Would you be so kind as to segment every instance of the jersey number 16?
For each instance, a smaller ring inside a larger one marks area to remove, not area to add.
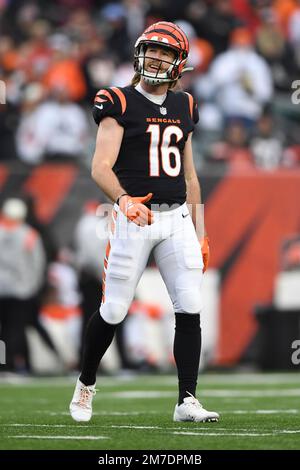
[[[180,173],[181,163],[180,152],[178,147],[170,145],[172,135],[176,135],[176,142],[183,138],[183,131],[178,126],[172,125],[165,128],[161,136],[160,126],[157,124],[150,124],[148,127],[146,132],[151,134],[149,152],[149,175],[152,177],[156,177],[160,176],[160,154],[161,156],[161,165],[164,172],[171,177],[176,177]],[[175,165],[171,167],[171,155],[173,154],[175,158]]]

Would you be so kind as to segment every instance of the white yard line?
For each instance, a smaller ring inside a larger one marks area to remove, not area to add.
[[[105,393],[101,394],[101,398],[109,398],[111,397],[125,399],[142,399],[163,398],[172,398],[177,396],[178,394],[179,393],[170,391],[150,390],[152,391],[146,390],[132,390],[130,391],[121,391],[117,392]]]
[[[281,409],[274,409],[270,410],[265,409],[261,410],[228,410],[220,411],[221,414],[299,414],[300,410],[296,409],[285,409],[287,410]]]
[[[34,427],[61,428],[67,428],[72,427],[77,428],[79,427],[87,429],[87,425],[67,424],[42,424],[24,423],[26,424],[18,423],[12,423],[8,424],[3,424],[2,427]],[[129,426],[121,425],[109,425],[111,426],[103,425],[92,425],[93,428],[109,428],[107,427],[114,428],[125,428],[146,429],[165,429],[164,427],[152,426],[133,426],[127,425]],[[176,428],[171,428],[174,429]]]
[[[109,427],[113,428],[122,429],[147,429],[151,430],[155,429],[159,430],[163,430],[166,428],[159,426],[149,426],[131,425],[112,425]]]
[[[246,409],[234,410],[223,410],[217,409],[222,414],[270,414],[300,414],[300,409],[266,409],[250,410]],[[125,416],[157,415],[161,413],[159,411],[149,410],[141,412],[133,412],[111,411],[94,411],[93,416]],[[37,413],[42,414],[46,414],[49,416],[69,416],[70,413],[66,411],[62,412],[54,412],[47,410],[33,410]]]
[[[87,428],[87,426],[86,425],[66,424],[40,424],[24,423],[26,424],[18,423],[10,423],[12,424],[6,424],[1,426],[4,427],[39,427],[44,428],[42,427],[53,428],[67,428],[72,427],[76,428],[80,427],[83,428]]]
[[[281,433],[286,434],[300,433],[300,430],[284,430],[280,431]]]
[[[34,435],[16,435],[14,436],[7,436],[8,438],[19,439],[44,439],[49,440],[47,439],[52,439],[77,440],[98,440],[109,439],[109,437],[103,436],[54,436]]]
[[[174,434],[179,434],[184,433],[188,434],[191,433],[197,435],[197,434],[212,435],[242,435],[240,436],[249,435],[270,435],[275,436],[283,433],[296,434],[300,433],[300,430],[277,430],[270,432],[261,432],[259,428],[255,429],[252,426],[251,429],[247,428],[239,428],[228,432],[228,428],[219,428],[217,423],[212,424],[202,423],[193,423],[192,426],[202,425],[205,426],[198,431],[190,431],[191,428],[182,428],[181,426],[177,432],[178,427],[145,426],[125,425],[112,425],[109,427],[119,429],[123,428],[128,429],[146,429],[152,430],[154,429],[166,431],[173,431]],[[215,433],[211,434],[206,430],[211,426],[215,429]],[[218,431],[226,431],[225,433]]]
[[[150,411],[146,410],[142,412],[133,411],[131,412],[115,411],[109,412],[111,411],[101,411],[97,412],[97,411],[93,412],[93,416],[136,416],[152,414],[159,414],[159,412],[157,411]],[[53,416],[68,416],[71,414],[70,413],[66,411],[62,412],[54,412],[46,410],[33,410],[37,413],[48,414],[46,415]]]
[[[154,430],[152,429],[167,431],[165,430],[177,431],[179,428],[181,431],[185,430],[189,431],[192,429],[189,427],[182,427],[182,425],[177,425],[172,427],[152,426],[128,425],[92,425],[93,429],[98,428],[130,429],[135,430],[145,429]],[[50,424],[16,423],[2,425],[2,427],[13,427],[20,428],[24,427],[57,428],[80,428],[87,429],[88,425],[70,424]],[[216,422],[211,426],[217,431],[227,431],[228,433],[228,428],[220,427]],[[238,428],[231,431],[241,431],[248,432],[250,428]],[[261,431],[261,428],[255,428],[251,427],[251,431]],[[206,429],[209,425],[202,423]],[[288,429],[284,432],[290,432]],[[204,429],[203,427],[199,430]]]
[[[284,409],[274,409],[266,410],[268,409],[258,410],[251,410],[247,409],[241,410],[226,410],[218,409],[218,411],[221,415],[225,414],[244,415],[256,414],[261,415],[284,414],[300,414],[300,409],[291,408],[293,409],[282,410]],[[161,413],[158,411],[148,410],[143,411],[94,411],[93,416],[128,416],[157,415]],[[61,411],[39,410],[32,410],[36,413],[45,415],[50,416],[68,416],[71,414],[67,411]]]
[[[244,437],[248,437],[269,436],[274,436],[274,434],[270,433],[259,433],[261,432],[253,433],[239,433],[223,432],[219,433],[215,432],[187,432],[183,431],[183,432],[179,431],[176,431],[169,434],[178,435],[201,436],[228,436],[232,437],[233,436]]]
[[[212,389],[206,389],[197,393],[201,397],[233,397],[231,398],[240,397],[256,397],[260,398],[271,397],[291,397],[295,396],[296,397],[300,397],[300,388],[286,389],[282,389],[279,387],[278,389],[249,390],[249,389],[245,390],[219,389],[220,390]]]
[[[284,434],[300,434],[300,429],[296,429],[292,430],[284,429],[275,430],[270,432],[265,430],[262,431],[257,428],[241,428],[229,430],[223,427],[217,427],[218,423],[213,425],[214,431],[207,430],[212,427],[210,426],[201,427],[197,430],[192,431],[190,427],[176,427],[148,426],[124,425],[109,425],[111,426],[99,425],[93,426],[93,429],[98,428],[126,429],[135,430],[147,430],[153,432],[153,430],[162,431],[166,434],[197,436],[214,436],[251,437],[268,436],[277,437]],[[109,439],[109,437],[103,436],[60,436],[30,435],[12,435],[8,438],[25,439],[69,439],[86,440]],[[13,423],[8,425],[3,425],[3,427],[15,427],[60,428],[77,428],[86,429],[86,425],[62,425],[32,424],[28,423],[24,424],[20,423]],[[201,425],[204,423],[194,423],[194,425]]]
[[[300,433],[300,430],[279,430],[281,431],[265,432],[239,432],[233,432],[229,431],[225,432],[214,432],[214,433],[203,431],[194,431],[196,432],[188,431],[175,431],[170,434],[194,435],[197,436],[197,435],[206,436],[235,436],[242,437],[247,436],[245,437],[254,436],[267,436],[278,437],[282,434],[296,434]]]
[[[257,397],[262,399],[266,397],[300,397],[300,388],[298,389],[290,389],[284,390],[280,389],[262,390],[241,390],[223,389],[219,390],[211,389],[202,391],[198,394],[200,398],[204,397],[233,398],[240,397],[244,398],[249,397]],[[177,396],[177,392],[154,390],[133,390],[129,391],[122,391],[106,393],[99,392],[98,399],[99,399],[101,393],[101,399],[111,398],[130,399],[145,399],[168,398],[172,398]]]
[[[92,425],[93,429],[98,428],[132,429],[145,429],[154,430],[152,429],[161,430],[186,430],[188,431],[192,428],[188,427],[184,427],[180,426],[180,428],[177,426],[172,427],[150,426],[126,425]],[[70,424],[38,424],[24,423],[26,424],[18,423],[12,423],[8,424],[2,425],[2,427],[37,427],[46,428],[44,427],[51,428],[80,428],[87,429],[88,425]],[[215,427],[217,426],[216,422],[213,426],[217,431],[228,431],[228,428]],[[237,431],[243,431],[248,432],[250,428],[238,428]],[[262,429],[256,429],[251,426],[251,430],[255,431],[259,431]]]
[[[273,384],[276,385],[283,383],[287,384],[291,383],[300,385],[299,375],[295,373],[242,373],[226,374],[205,373],[199,375],[199,384],[211,386],[217,384],[229,384],[233,383],[237,385]],[[54,377],[50,378],[36,377],[23,377],[17,374],[9,373],[4,373],[0,375],[0,386],[9,384],[16,385],[22,385],[32,387],[62,387],[75,385],[77,377]],[[176,385],[177,381],[175,374],[166,375],[162,375],[158,378],[150,375],[143,375],[128,373],[130,374],[121,374],[114,377],[106,377],[100,376],[97,381],[99,386],[107,387],[141,380],[158,386],[163,384],[166,385]]]

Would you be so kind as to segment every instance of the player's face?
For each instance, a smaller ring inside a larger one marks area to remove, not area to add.
[[[145,55],[145,70],[149,72],[156,73],[161,73],[167,71],[175,58],[175,53],[171,49],[158,46],[154,45],[147,46],[147,49]]]

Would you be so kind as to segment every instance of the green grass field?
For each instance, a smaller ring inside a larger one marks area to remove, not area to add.
[[[173,423],[172,416],[177,394],[175,376],[99,377],[97,385],[99,391],[94,401],[94,415],[90,423],[82,424],[73,422],[68,413],[68,406],[73,390],[74,379],[53,378],[49,379],[0,379],[0,406],[1,432],[0,449],[95,449],[99,450],[126,449],[180,450],[237,449],[300,449],[300,376],[295,374],[205,374],[199,377],[198,396],[206,408],[220,412],[221,418],[218,423]]]

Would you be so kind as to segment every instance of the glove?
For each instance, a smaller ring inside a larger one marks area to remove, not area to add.
[[[201,248],[203,259],[204,266],[203,268],[203,272],[204,274],[207,269],[209,264],[210,252],[209,244],[209,240],[208,236],[206,236],[201,240],[200,245],[201,243]]]
[[[136,225],[141,226],[149,225],[154,222],[153,215],[152,211],[143,204],[147,202],[152,198],[153,194],[149,192],[146,196],[140,197],[132,197],[128,195],[123,195],[119,201],[119,205],[120,209],[128,219],[136,224]]]

